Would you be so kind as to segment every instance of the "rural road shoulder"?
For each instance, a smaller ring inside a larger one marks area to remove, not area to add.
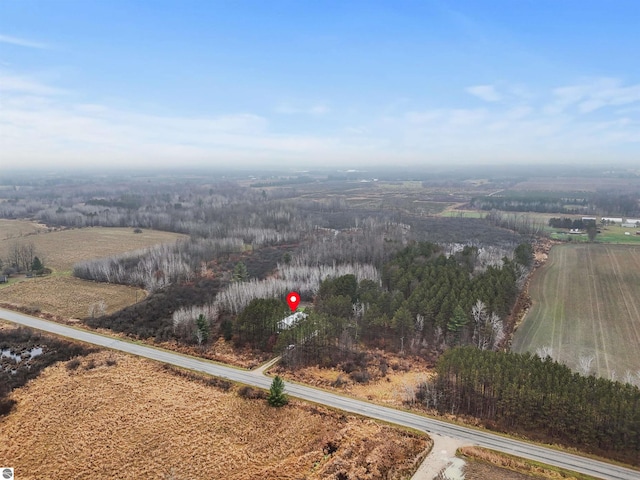
[[[494,434],[453,424],[419,415],[350,398],[299,384],[287,383],[286,391],[290,396],[406,427],[439,435],[456,438],[466,443],[488,448],[601,478],[616,480],[637,480],[640,476],[640,472],[619,466],[504,437]],[[132,354],[253,386],[266,389],[270,387],[271,379],[251,372],[210,362],[205,360],[147,346],[129,342],[44,320],[4,309],[0,309],[0,318],[14,323],[100,346]]]

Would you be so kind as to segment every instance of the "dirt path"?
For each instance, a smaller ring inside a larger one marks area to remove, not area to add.
[[[411,480],[432,480],[444,469],[456,460],[455,454],[458,448],[467,445],[471,444],[461,440],[429,433],[430,436],[434,442],[433,448],[415,473]]]
[[[256,375],[261,376],[265,375],[265,372],[279,361],[281,357],[279,356],[272,359],[260,366],[253,370],[251,370],[251,373]]]

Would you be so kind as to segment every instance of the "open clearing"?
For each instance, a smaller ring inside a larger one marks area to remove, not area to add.
[[[93,282],[66,276],[36,278],[13,284],[0,290],[0,302],[42,311],[63,317],[81,319],[87,317],[90,305],[103,301],[105,304],[105,308],[107,315],[120,310],[143,299],[146,295],[144,290],[128,286]]]
[[[578,370],[580,357],[594,357],[591,367],[591,372],[610,379],[615,371],[616,378],[621,379],[626,372],[636,372],[640,370],[640,357],[638,353],[640,342],[640,247],[620,245],[581,244],[577,245],[560,245],[552,248],[546,265],[537,272],[532,279],[529,290],[533,303],[531,309],[514,335],[512,349],[516,352],[535,351],[538,347],[549,346],[553,349],[552,358]]]
[[[596,242],[601,243],[612,243],[623,244],[640,245],[640,235],[635,234],[640,230],[640,228],[628,228],[617,225],[611,225],[604,227],[599,227],[600,232],[596,237]],[[551,238],[576,242],[588,242],[588,237],[586,234],[576,235],[571,235],[567,232],[557,232],[558,229],[553,229],[549,228],[548,230],[552,232]]]
[[[48,227],[38,223],[26,220],[18,220],[0,219],[0,242],[9,239],[46,232]]]
[[[133,228],[110,228],[94,227],[54,231],[47,231],[36,223],[19,220],[0,220],[0,257],[5,259],[12,245],[16,242],[29,242],[35,246],[35,254],[43,260],[46,266],[54,270],[54,274],[48,277],[28,279],[20,278],[11,280],[9,285],[3,285],[0,289],[0,303],[32,308],[63,317],[82,318],[87,317],[89,306],[101,301],[106,302],[106,313],[115,312],[144,298],[145,293],[142,289],[119,285],[91,282],[70,277],[73,265],[80,261],[123,253],[163,243],[173,242],[186,236],[169,232],[145,230],[138,234],[133,233]]]
[[[408,478],[431,443],[428,438],[299,402],[280,409],[269,408],[264,400],[245,400],[233,392],[226,393],[213,387],[178,376],[157,363],[111,352],[99,352],[83,359],[77,370],[70,370],[64,363],[49,367],[40,377],[12,394],[18,403],[16,409],[0,422],[0,459],[16,469],[16,477],[23,479],[50,478],[92,479],[96,478],[219,479],[263,479]]]
[[[47,232],[19,237],[6,238],[5,234],[0,234],[0,258],[6,258],[9,251],[14,242],[29,242],[34,244],[35,254],[41,257],[47,267],[59,272],[70,272],[74,264],[80,261],[114,255],[158,244],[173,242],[180,238],[185,238],[185,235],[162,231],[144,230],[138,234],[133,233],[133,228],[122,228],[88,227],[89,228],[73,229]],[[26,221],[3,220],[1,226],[3,233],[5,228],[14,232],[23,228],[27,231]],[[7,222],[20,222],[18,227]]]

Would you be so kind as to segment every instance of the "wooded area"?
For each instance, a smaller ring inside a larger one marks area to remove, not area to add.
[[[469,415],[483,420],[486,424],[509,431],[520,431],[528,435],[579,447],[635,464],[640,464],[640,389],[631,385],[592,376],[582,376],[548,357],[542,359],[536,355],[485,351],[474,348],[464,347],[449,350],[442,355],[437,364],[437,380],[430,399],[437,397],[437,409],[444,413]]]

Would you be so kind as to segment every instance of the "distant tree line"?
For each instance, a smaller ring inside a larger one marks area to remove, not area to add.
[[[576,229],[581,230],[586,228],[586,224],[592,222],[585,222],[580,219],[574,219],[567,217],[559,218],[561,217],[553,217],[548,220],[548,225],[554,228],[572,229]]]
[[[528,212],[574,214],[592,214],[632,216],[640,215],[640,192],[619,194],[611,192],[598,192],[575,197],[544,195],[520,196],[492,196],[474,197],[469,204],[474,208],[487,211],[496,210],[511,212]]]
[[[550,195],[542,197],[537,195],[529,197],[525,196],[511,197],[496,196],[486,196],[473,198],[470,203],[475,208],[482,210],[498,210],[512,212],[564,213],[573,214],[583,213],[587,211],[589,206],[589,202],[587,198],[554,197]]]

